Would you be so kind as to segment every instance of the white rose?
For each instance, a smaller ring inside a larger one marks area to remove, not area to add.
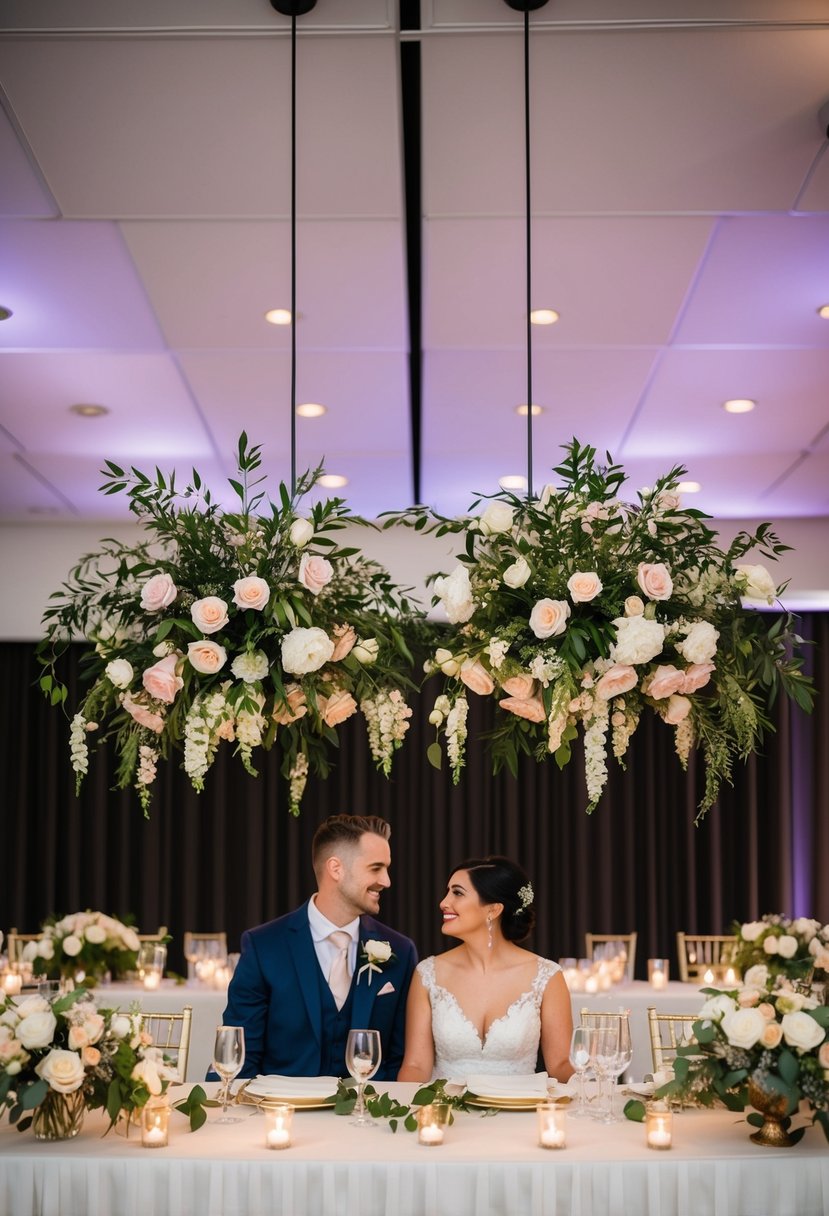
[[[125,1015],[119,1014],[112,1018],[110,1025],[111,1032],[117,1039],[123,1039],[130,1035],[132,1030],[130,1018]]]
[[[263,651],[246,652],[236,656],[231,665],[231,671],[236,678],[248,683],[264,679],[267,675],[269,668],[268,658]]]
[[[577,571],[572,574],[567,584],[573,602],[589,602],[602,592],[603,585],[596,571],[585,572]]]
[[[697,621],[692,625],[683,641],[677,643],[676,648],[690,664],[702,663],[712,659],[716,653],[719,633],[708,621]]]
[[[54,957],[54,943],[51,938],[43,938],[39,943],[35,943],[37,950],[37,955],[47,961],[51,961]]]
[[[152,650],[153,655],[158,658],[165,658],[170,654],[175,652],[176,648],[174,643],[172,641],[165,639],[158,643]]]
[[[758,1043],[765,1029],[766,1020],[757,1008],[746,1008],[733,1011],[724,1016],[721,1023],[722,1029],[731,1045],[745,1049],[749,1049]]]
[[[784,1038],[789,1045],[800,1051],[811,1051],[824,1040],[826,1033],[823,1028],[809,1013],[803,1012],[786,1013],[781,1021]]]
[[[130,662],[125,659],[116,659],[109,662],[104,670],[107,677],[116,688],[123,689],[128,688],[134,677],[134,670]]]
[[[388,961],[392,952],[390,943],[383,941],[372,940],[365,941],[365,953],[380,963]]]
[[[808,942],[817,934],[820,929],[820,922],[809,918],[799,917],[793,921],[791,928],[794,933],[802,937]]]
[[[48,1082],[52,1090],[66,1094],[77,1091],[83,1083],[85,1072],[80,1056],[78,1052],[54,1049],[36,1065],[35,1070],[39,1076]]]
[[[758,564],[754,565],[735,566],[737,577],[742,588],[742,593],[747,599],[764,601],[770,604],[774,601],[776,594],[776,587],[769,573],[764,566]]]
[[[195,670],[203,674],[213,674],[219,671],[225,665],[227,658],[227,653],[224,647],[217,643],[209,640],[200,640],[188,644],[188,661]]]
[[[191,607],[191,618],[198,629],[205,634],[210,634],[220,631],[228,624],[227,603],[218,596],[209,596],[202,599],[195,601]]]
[[[373,664],[377,660],[379,653],[379,643],[375,637],[365,639],[359,639],[352,649],[351,653],[358,662],[365,666]]]
[[[777,939],[777,945],[778,953],[781,957],[789,959],[794,958],[798,950],[798,943],[797,938],[789,934],[784,934]]]
[[[740,934],[744,941],[750,942],[754,942],[766,928],[765,923],[761,921],[749,922],[742,925],[740,930]]]
[[[480,517],[480,530],[485,535],[497,534],[509,531],[513,526],[514,511],[512,507],[500,501],[492,501]]]
[[[16,1029],[16,1037],[25,1048],[30,1050],[49,1046],[53,1039],[57,1025],[57,1021],[50,1009],[42,1012],[34,1012],[22,1019]]]
[[[530,628],[537,638],[543,639],[553,636],[559,636],[565,631],[567,619],[570,615],[570,605],[565,601],[546,598],[537,601],[532,610],[529,619]]]
[[[158,1068],[154,1060],[145,1058],[137,1062],[131,1073],[131,1079],[143,1083],[152,1095],[159,1095],[162,1091],[162,1083]]]
[[[735,1011],[735,1004],[733,999],[724,994],[719,994],[706,1000],[700,1011],[699,1016],[700,1020],[705,1020],[718,1021],[726,1015]]]
[[[70,934],[62,940],[62,949],[65,954],[71,957],[77,956],[83,947],[83,943],[79,937],[74,934]]]
[[[763,944],[765,952],[770,955],[776,954],[778,951],[778,939],[775,935],[770,935],[765,938]]]
[[[506,568],[502,576],[503,582],[509,587],[513,589],[519,588],[525,584],[529,578],[531,573],[531,569],[524,557],[519,556],[516,561]]]
[[[629,617],[643,615],[645,606],[643,600],[637,595],[627,596],[624,605],[624,609],[625,615]]]
[[[84,930],[84,935],[89,943],[100,945],[106,940],[106,931],[98,924],[91,924]]]
[[[318,670],[331,659],[334,651],[334,643],[321,628],[295,628],[283,638],[281,646],[282,663],[284,670],[292,674],[300,675]]]
[[[141,945],[140,940],[136,932],[127,926],[123,926],[121,932],[121,938],[128,951],[137,951]],[[161,934],[163,937],[166,932],[162,927]]]
[[[640,615],[616,618],[613,622],[617,630],[617,641],[611,645],[610,656],[613,661],[621,665],[635,665],[647,662],[654,658],[662,651],[665,634],[664,626],[654,620],[650,620]]]
[[[22,999],[16,1003],[16,1010],[18,1019],[23,1019],[28,1017],[35,1013],[47,1012],[50,1009],[49,1002],[39,995],[32,995]]]
[[[32,962],[39,956],[39,943],[33,940],[26,943],[23,949],[22,956],[23,961]]]
[[[767,987],[769,980],[769,972],[768,967],[764,964],[756,964],[748,969],[745,974],[743,982],[747,986],[753,987],[762,990]]]
[[[463,623],[473,615],[475,608],[467,567],[459,564],[449,576],[437,578],[434,583],[435,591],[441,602],[451,623]]]
[[[314,528],[312,523],[307,519],[303,517],[297,517],[292,523],[289,534],[290,540],[293,545],[298,548],[302,548],[310,542],[314,535]]]

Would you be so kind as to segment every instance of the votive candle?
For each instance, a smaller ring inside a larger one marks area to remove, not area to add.
[[[672,1115],[669,1109],[649,1109],[646,1114],[646,1141],[649,1148],[660,1150],[670,1149],[672,1145]]]
[[[449,1105],[445,1103],[433,1103],[421,1107],[418,1113],[418,1143],[427,1146],[434,1146],[441,1145],[444,1141],[445,1131],[449,1117]]]
[[[165,1100],[151,1100],[144,1107],[142,1113],[142,1146],[149,1148],[167,1147],[168,1142],[169,1107]]]
[[[536,1107],[538,1123],[538,1143],[542,1148],[557,1149],[566,1147],[566,1110],[560,1105],[553,1103],[541,1103]]]
[[[4,976],[3,983],[3,987],[6,995],[20,995],[22,988],[22,976],[13,972],[9,972]]]
[[[670,961],[666,959],[652,958],[648,960],[648,979],[652,988],[656,990],[664,990],[668,983]]]
[[[148,970],[144,972],[143,981],[143,986],[145,990],[156,990],[160,987],[161,977],[160,971],[152,970]]]
[[[265,1116],[265,1146],[269,1149],[285,1149],[290,1147],[292,1143],[292,1122],[294,1110],[293,1104],[272,1104],[268,1103],[262,1106]]]

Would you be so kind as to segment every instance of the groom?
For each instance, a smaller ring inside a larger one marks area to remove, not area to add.
[[[376,816],[330,816],[316,831],[312,844],[312,861],[318,889],[298,910],[242,934],[242,953],[229,988],[223,1024],[244,1026],[247,1056],[240,1077],[273,1074],[297,1076],[346,1076],[345,1047],[350,1028],[375,1028],[381,1033],[383,1059],[375,1079],[394,1081],[403,1058],[406,996],[417,958],[413,942],[374,919],[382,890],[390,885],[390,824]]]

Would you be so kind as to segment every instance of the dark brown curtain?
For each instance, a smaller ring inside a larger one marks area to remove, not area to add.
[[[491,775],[488,754],[474,738],[491,725],[492,703],[470,695],[470,742],[461,785],[429,766],[424,753],[435,732],[426,723],[436,690],[428,686],[416,704],[411,729],[388,782],[371,767],[362,720],[353,718],[340,729],[341,746],[329,780],[310,779],[300,819],[289,816],[276,753],[260,754],[260,777],[247,777],[228,747],[221,751],[201,796],[193,792],[177,760],[161,765],[150,819],[144,819],[133,793],[113,791],[114,756],[99,752],[77,799],[68,758],[68,721],[40,695],[32,644],[1,643],[0,723],[2,794],[0,929],[36,930],[45,915],[90,907],[134,916],[143,932],[166,924],[173,935],[170,964],[180,970],[182,932],[226,928],[234,949],[244,928],[285,912],[314,890],[309,858],[312,833],[325,815],[343,811],[381,814],[393,824],[393,886],[384,898],[382,918],[414,938],[423,955],[442,948],[437,904],[452,866],[466,857],[503,852],[525,865],[535,885],[538,922],[531,947],[548,956],[582,955],[584,932],[640,932],[637,971],[642,975],[648,955],[675,957],[675,931],[722,932],[732,921],[777,911],[829,920],[829,614],[802,617],[800,631],[813,642],[808,660],[821,695],[811,717],[782,701],[775,706],[776,733],[768,736],[763,754],[736,768],[734,782],[699,827],[693,823],[703,777],[698,767],[685,775],[672,750],[672,731],[651,717],[643,718],[623,772],[611,758],[609,783],[598,809],[588,818],[581,754],[561,773],[554,764],[523,763],[518,778]],[[80,646],[67,656],[71,706],[78,702]]]

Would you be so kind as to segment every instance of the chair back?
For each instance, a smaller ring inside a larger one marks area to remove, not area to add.
[[[632,931],[628,933],[604,934],[585,932],[585,957],[592,960],[594,956],[595,946],[604,946],[610,943],[620,943],[626,952],[625,975],[630,982],[633,978],[635,971],[635,961],[637,938],[637,931]]]
[[[200,943],[218,943],[217,953],[223,958],[227,958],[227,937],[225,931],[205,932],[194,932],[186,931],[183,936],[183,953],[188,960],[198,954]]]
[[[647,1012],[653,1068],[654,1072],[662,1071],[666,1064],[670,1065],[676,1056],[678,1046],[695,1042],[693,1031],[693,1023],[699,1019],[699,1013],[687,1014],[658,1013],[654,1007],[649,1007]]]
[[[9,968],[15,969],[22,961],[24,947],[31,942],[39,942],[43,936],[42,932],[34,933],[19,933],[16,928],[10,928],[7,940],[7,953]]]
[[[704,979],[706,970],[725,969],[732,965],[737,947],[737,935],[708,935],[690,934],[680,931],[677,934],[677,949],[680,980],[684,982],[696,982]]]
[[[164,1056],[174,1063],[178,1071],[180,1083],[186,1081],[192,1022],[192,1006],[186,1004],[181,1013],[164,1013],[142,1012],[142,1028],[153,1036],[153,1045],[163,1051]]]
[[[158,931],[154,933],[142,934],[140,933],[136,934],[140,942],[164,944],[168,936],[166,927],[160,927]]]

